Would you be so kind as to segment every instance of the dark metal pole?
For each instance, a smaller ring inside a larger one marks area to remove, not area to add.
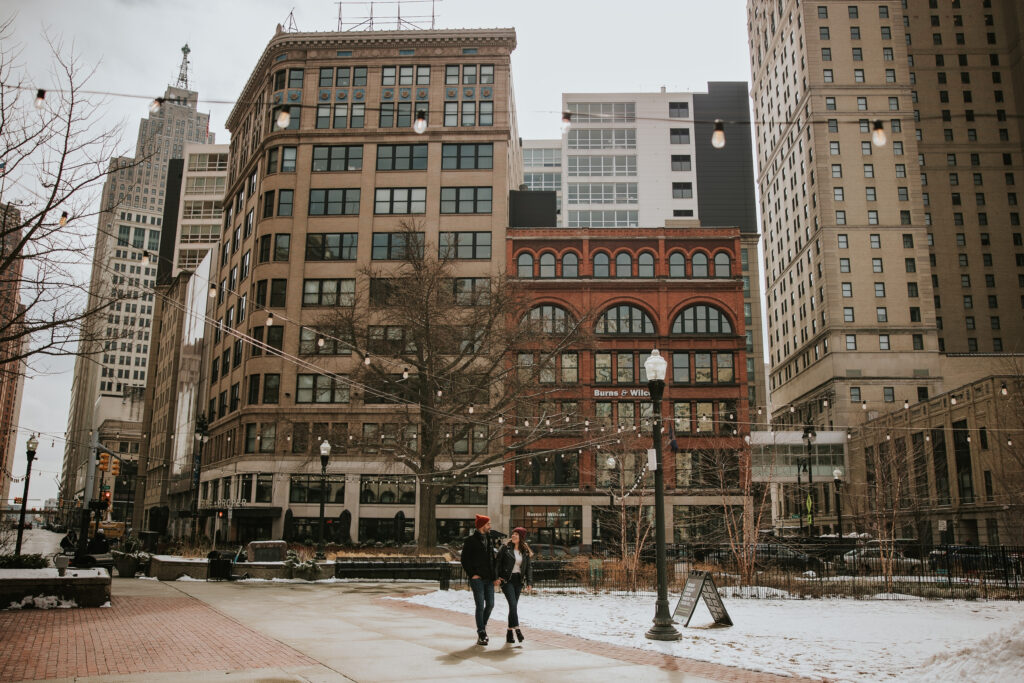
[[[654,410],[653,423],[653,442],[656,462],[655,477],[656,560],[657,564],[658,597],[656,603],[656,612],[652,628],[647,631],[646,637],[653,640],[672,641],[681,639],[681,635],[674,627],[669,608],[667,593],[667,579],[665,541],[664,487],[662,453],[662,408],[661,403],[665,384],[663,380],[652,379],[648,383]]]
[[[328,455],[321,455],[321,485],[319,509],[319,527],[317,549],[314,559],[325,559],[324,549],[325,511],[326,483],[326,470],[328,462]]]
[[[807,499],[809,503],[808,506],[808,516],[807,535],[809,538],[812,534],[812,529],[811,529],[814,519],[814,507],[813,484],[813,462],[809,455],[808,457],[808,494]],[[810,452],[811,444],[808,444],[808,449]]]
[[[198,453],[193,460],[192,485],[193,490],[192,503],[192,545],[198,544],[198,513],[200,486],[199,477],[200,479],[201,463],[205,434],[199,432],[198,445]]]
[[[837,513],[837,518],[838,536],[841,542],[842,538],[842,522],[841,499],[840,491],[841,489],[841,481],[837,477],[834,481],[835,489],[835,501]]]
[[[19,518],[15,554],[20,556],[21,552],[23,534],[28,496],[32,462],[37,452],[30,445],[26,451],[27,459],[27,465],[24,488]]]

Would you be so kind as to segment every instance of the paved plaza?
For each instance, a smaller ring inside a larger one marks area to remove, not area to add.
[[[476,647],[472,617],[387,599],[437,589],[430,583],[289,583],[159,582],[150,580],[114,578],[110,608],[0,611],[0,680],[119,681],[502,681],[767,681],[796,680],[581,639],[559,633],[527,629],[524,646],[507,646],[502,640],[502,624],[492,624],[492,644],[486,648]]]

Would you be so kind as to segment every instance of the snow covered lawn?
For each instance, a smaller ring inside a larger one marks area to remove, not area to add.
[[[583,638],[755,670],[839,681],[1024,681],[1024,609],[1020,603],[924,600],[782,599],[746,599],[727,596],[723,599],[735,626],[717,629],[701,601],[689,628],[677,625],[684,637],[677,643],[658,643],[643,637],[654,615],[654,599],[618,594],[588,595],[541,591],[523,597],[518,608],[526,636],[530,627],[562,632]],[[472,615],[474,608],[469,591],[437,591],[405,599],[415,603]],[[491,636],[500,635],[508,618],[505,600],[499,592],[490,622]],[[674,609],[679,595],[670,595],[670,609]]]

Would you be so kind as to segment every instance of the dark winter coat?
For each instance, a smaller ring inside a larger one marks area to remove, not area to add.
[[[515,564],[515,555],[511,544],[504,544],[499,551],[496,564],[497,576],[506,582],[510,580]],[[527,553],[523,553],[520,569],[524,585],[532,585],[532,569],[531,558]]]
[[[493,581],[497,578],[495,573],[493,552],[486,536],[476,530],[466,541],[463,546],[460,560],[468,579],[476,575],[485,580]]]

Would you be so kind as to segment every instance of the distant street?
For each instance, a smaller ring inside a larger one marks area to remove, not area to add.
[[[22,550],[23,554],[41,554],[45,556],[52,555],[60,550],[60,541],[64,534],[53,532],[38,528],[34,528],[24,532],[22,544]]]

